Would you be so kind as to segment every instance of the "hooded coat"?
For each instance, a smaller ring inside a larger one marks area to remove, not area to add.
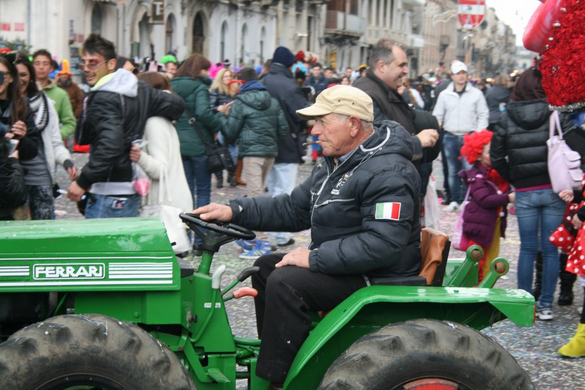
[[[214,134],[221,130],[222,124],[219,116],[224,114],[214,114],[210,108],[209,89],[211,82],[208,78],[202,77],[193,78],[185,77],[176,77],[171,80],[171,84],[173,91],[183,99],[187,110],[184,113],[175,124],[176,129],[179,137],[182,156],[202,156],[206,155],[205,142],[214,143]],[[202,140],[189,122],[189,119],[194,116],[203,135],[206,139]]]
[[[230,108],[229,115],[221,117],[223,124],[223,134],[230,143],[238,140],[238,149],[239,157],[276,157],[278,153],[277,139],[289,135],[289,128],[283,112],[278,102],[267,92],[266,87],[257,81],[251,81],[242,86],[239,96]]]
[[[499,191],[495,184],[489,183],[486,177],[488,173],[488,168],[477,164],[468,170],[459,171],[459,175],[464,181],[468,187],[470,195],[469,203],[466,204],[463,217],[463,231],[469,239],[474,241],[487,248],[491,246],[498,216],[501,216],[501,236],[505,237],[507,211],[505,207],[509,201],[510,186],[506,192]],[[504,207],[500,214],[498,214],[499,207]]]
[[[495,129],[491,143],[490,156],[492,166],[502,177],[516,188],[525,188],[550,184],[547,159],[548,153],[546,141],[549,137],[549,120],[551,113],[547,103],[544,99],[535,101],[510,101],[507,106],[507,110],[501,115]],[[574,126],[568,116],[561,116],[561,126],[564,132]]]
[[[271,96],[277,100],[283,111],[291,132],[286,136],[278,139],[278,155],[275,160],[275,163],[302,163],[302,158],[305,154],[305,149],[302,145],[305,139],[306,122],[296,115],[296,111],[306,107],[309,105],[306,97],[294,79],[290,69],[279,63],[272,62],[270,70],[261,81],[266,87]]]
[[[92,191],[97,190],[95,183],[109,183],[107,194],[133,194],[132,184],[133,170],[129,155],[132,141],[143,137],[146,122],[150,117],[161,116],[175,121],[183,113],[185,106],[183,100],[178,96],[150,88],[145,82],[138,80],[131,72],[119,68],[116,72],[102,78],[91,90],[87,98],[76,136],[79,145],[91,144],[89,160],[82,170],[77,182],[80,187],[86,189],[93,185]]]
[[[254,230],[275,231],[299,231],[311,228],[311,253],[309,258],[311,271],[331,275],[362,274],[369,277],[413,276],[418,274],[421,262],[420,241],[420,178],[411,162],[412,154],[412,138],[403,127],[392,121],[387,121],[359,146],[343,158],[336,169],[334,158],[326,157],[316,164],[310,177],[294,189],[291,195],[284,194],[276,197],[241,198],[230,202],[234,217],[232,222]]]

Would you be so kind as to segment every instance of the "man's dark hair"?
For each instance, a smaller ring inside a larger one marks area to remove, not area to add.
[[[312,68],[318,67],[323,68],[321,64],[322,63],[316,62],[312,65],[311,69]]]
[[[376,44],[371,51],[369,60],[368,64],[371,69],[376,69],[377,63],[382,60],[384,63],[389,64],[394,60],[394,55],[393,50],[394,46],[400,46],[400,44],[395,41],[385,38],[381,38]]]
[[[98,34],[90,34],[83,44],[82,52],[90,54],[99,54],[103,56],[106,61],[108,61],[116,58],[116,53],[114,44],[110,41],[104,38]]]
[[[298,69],[297,70],[295,73],[295,80],[300,80],[298,79],[305,81],[306,79],[306,74],[302,70]]]
[[[238,80],[242,80],[246,82],[250,81],[257,80],[257,75],[254,69],[250,67],[246,67],[238,71],[236,76]]]
[[[43,56],[47,57],[50,61],[52,61],[52,57],[50,52],[48,50],[44,49],[40,49],[36,51],[35,51],[32,56],[34,61],[35,58],[39,56]]]
[[[335,71],[333,67],[328,67],[323,70],[327,71],[331,71],[335,73]]]

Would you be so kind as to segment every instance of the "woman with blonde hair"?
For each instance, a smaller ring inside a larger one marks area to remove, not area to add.
[[[211,84],[209,96],[210,100],[210,107],[214,114],[218,112],[218,107],[224,104],[227,104],[235,100],[240,84],[232,83],[234,74],[232,70],[228,68],[223,68],[218,71],[212,84]],[[238,184],[245,184],[241,179],[239,173],[235,179],[234,176],[234,171],[230,172],[228,170],[228,182],[233,188]],[[227,145],[234,163],[237,161],[238,152],[237,145],[228,143]],[[216,174],[218,188],[223,188],[223,171]],[[226,144],[220,131],[217,139],[220,144],[225,145]]]
[[[217,113],[217,107],[235,100],[237,94],[238,88],[232,88],[231,83],[234,75],[231,69],[223,68],[217,72],[216,76],[210,87],[210,91],[209,95],[210,101],[210,106],[214,114]]]

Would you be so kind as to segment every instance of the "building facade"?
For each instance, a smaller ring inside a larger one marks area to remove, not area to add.
[[[98,33],[114,42],[119,55],[140,59],[147,57],[159,60],[168,52],[174,51],[180,61],[193,53],[202,54],[215,63],[228,59],[235,66],[243,65],[256,66],[270,58],[276,47],[285,46],[295,53],[300,50],[311,53],[324,65],[340,70],[366,63],[371,49],[380,38],[388,38],[399,42],[408,54],[410,77],[426,73],[456,58],[466,60],[466,46],[472,55],[467,59],[474,63],[474,75],[482,77],[513,65],[514,37],[510,29],[499,21],[492,9],[481,26],[473,30],[473,35],[461,30],[457,18],[457,4],[454,0],[156,0],[1,0],[0,4],[0,37],[5,41],[21,40],[32,46],[31,50],[46,48],[59,60],[68,58],[74,70],[80,58],[80,47],[89,34]]]

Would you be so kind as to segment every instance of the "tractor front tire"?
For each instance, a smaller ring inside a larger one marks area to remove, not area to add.
[[[445,389],[474,390],[535,389],[528,375],[505,349],[484,335],[469,327],[459,324],[434,320],[421,319],[388,325],[359,339],[337,358],[323,377],[319,390],[359,389],[370,390],[434,389],[439,383]]]
[[[77,389],[124,390],[158,390],[162,389],[191,390],[196,388],[187,372],[178,359],[165,345],[134,324],[127,323],[102,315],[65,315],[50,318],[42,322],[21,329],[0,345],[0,388],[15,390],[54,390]]]

